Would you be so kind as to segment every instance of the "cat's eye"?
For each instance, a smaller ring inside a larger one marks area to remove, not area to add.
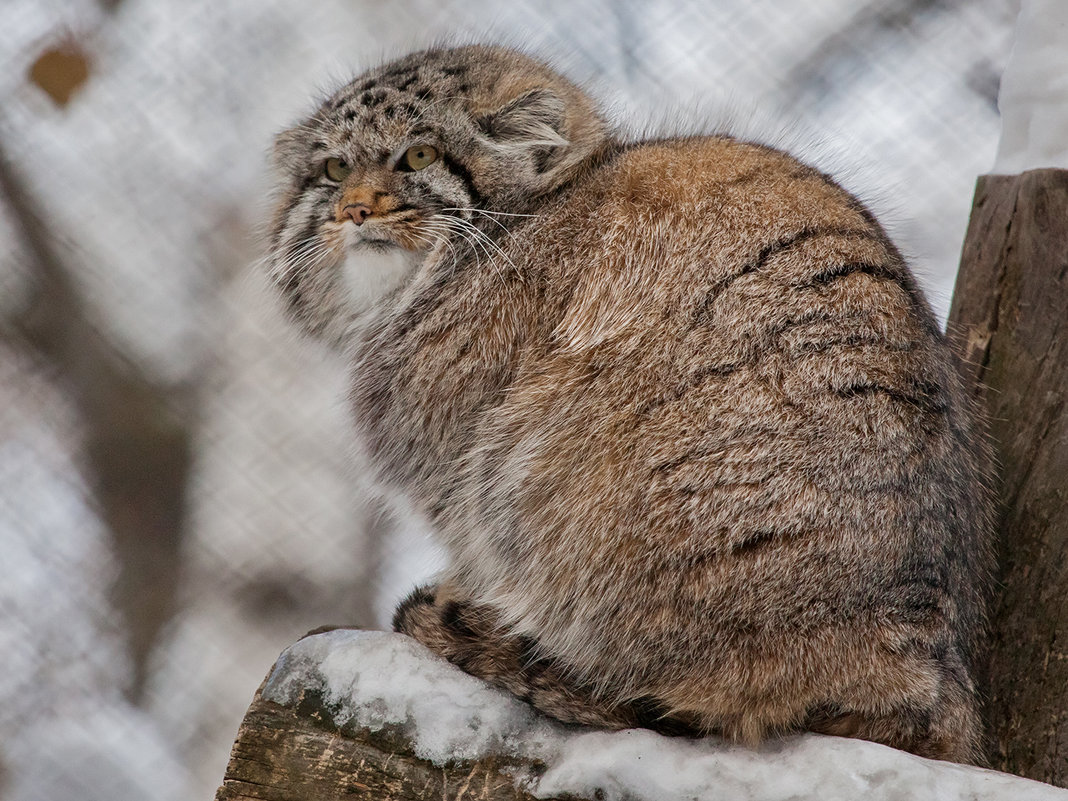
[[[333,182],[339,183],[345,179],[351,172],[351,168],[341,159],[336,157],[332,157],[327,159],[324,165],[324,173],[326,178]]]
[[[396,169],[407,172],[422,170],[437,160],[439,156],[438,152],[434,147],[427,145],[416,145],[407,149],[396,165]]]

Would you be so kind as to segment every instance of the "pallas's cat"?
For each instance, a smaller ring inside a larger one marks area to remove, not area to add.
[[[437,585],[416,590],[398,609],[394,625],[469,672],[506,688],[558,719],[617,728],[640,725],[668,732],[714,733],[751,742],[780,732],[810,730],[865,738],[933,757],[967,761],[978,758],[980,734],[974,679],[991,551],[988,456],[938,326],[900,255],[870,212],[828,176],[775,149],[717,135],[627,142],[609,128],[585,93],[544,65],[508,49],[478,46],[419,52],[361,75],[277,139],[278,201],[270,236],[272,275],[298,322],[351,353],[353,417],[378,480],[430,521],[452,559]]]

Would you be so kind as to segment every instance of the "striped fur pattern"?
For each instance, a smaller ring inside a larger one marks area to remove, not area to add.
[[[277,141],[281,198],[272,231],[273,274],[297,321],[353,353],[352,406],[364,446],[382,484],[404,496],[441,533],[452,563],[438,585],[417,590],[397,611],[394,626],[474,674],[500,685],[561,720],[619,728],[641,724],[669,733],[715,733],[749,743],[798,729],[861,737],[933,757],[970,762],[980,759],[981,732],[975,683],[991,557],[990,457],[936,322],[901,256],[868,210],[826,175],[777,150],[725,137],[690,137],[628,142],[614,135],[579,89],[539,63],[504,48],[471,47],[418,53],[358,77]],[[433,147],[440,157],[418,172],[397,168],[398,154],[415,145]],[[323,159],[341,158],[352,170],[340,184],[323,179]],[[352,197],[364,198],[370,215],[359,224],[341,213]],[[343,274],[363,270],[364,284]]]

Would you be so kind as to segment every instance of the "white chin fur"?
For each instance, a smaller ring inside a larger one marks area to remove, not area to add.
[[[401,284],[411,273],[421,260],[420,255],[399,247],[382,248],[366,246],[348,249],[342,267],[342,272],[352,311],[361,315],[373,309],[378,302]]]

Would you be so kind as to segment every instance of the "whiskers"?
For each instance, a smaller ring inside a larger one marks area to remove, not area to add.
[[[423,246],[429,251],[447,251],[455,268],[464,258],[458,247],[465,246],[474,255],[476,263],[481,267],[484,260],[489,262],[500,281],[506,282],[506,268],[516,277],[521,274],[512,257],[485,228],[489,223],[504,232],[499,236],[512,236],[511,231],[502,221],[511,218],[532,218],[537,215],[491,211],[474,208],[447,207],[418,221],[413,220],[402,227],[411,246]],[[345,239],[341,231],[330,230],[328,225],[326,230],[321,228],[314,233],[275,249],[261,260],[258,267],[268,269],[275,283],[283,288],[292,286],[306,272],[313,271],[317,266],[336,261],[345,247]],[[480,219],[488,222],[478,225]]]
[[[512,213],[492,211],[470,207],[448,207],[441,210],[445,212],[459,212],[471,214],[477,214],[482,216],[504,230],[507,235],[511,236],[512,232],[497,218],[501,217],[534,218],[538,216],[534,214]]]
[[[454,237],[458,237],[468,244],[479,266],[484,255],[493,266],[499,278],[504,282],[505,275],[497,259],[507,264],[517,276],[520,272],[506,251],[484,231],[468,219],[458,216],[457,212],[471,215],[478,214],[501,228],[507,236],[511,236],[511,232],[497,217],[533,217],[537,215],[488,211],[475,208],[447,207],[440,212],[429,217],[424,224],[426,228],[447,242]]]
[[[276,253],[269,254],[262,260],[262,264],[269,267],[276,283],[282,286],[288,285],[300,273],[315,264],[324,261],[340,249],[341,243],[317,235],[303,241],[298,241]]]
[[[503,217],[517,217],[534,218],[539,215],[527,213],[513,213],[485,210],[472,207],[445,207],[442,211],[450,211],[482,214],[491,218],[500,216]]]
[[[457,258],[457,254],[452,241],[445,233],[430,225],[430,219],[422,221],[427,231],[419,229],[411,231],[410,234],[415,240],[425,245],[428,252],[433,253],[435,249],[443,246],[447,249],[455,262]]]

